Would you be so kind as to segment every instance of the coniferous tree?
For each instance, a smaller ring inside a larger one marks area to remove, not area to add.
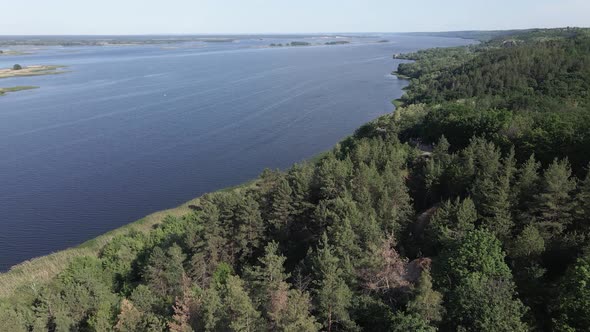
[[[286,258],[278,254],[278,243],[272,242],[265,247],[265,256],[259,259],[260,264],[247,272],[248,280],[249,278],[254,298],[254,302],[260,307],[263,314],[269,321],[273,330],[282,331],[295,331],[299,329],[309,330],[313,331],[318,329],[317,324],[314,317],[310,315],[311,305],[310,299],[307,293],[297,290],[292,290],[286,280],[289,276],[284,270],[283,266]]]
[[[443,203],[436,211],[432,217],[428,226],[427,231],[429,235],[428,241],[432,246],[437,247],[445,246],[451,242],[462,239],[466,233],[474,229],[478,216],[472,199],[469,197],[463,200],[457,198],[453,201],[449,200]]]
[[[446,306],[447,313],[443,324],[446,328],[454,330],[459,329],[470,331],[526,331],[526,326],[522,321],[525,309],[521,302],[515,296],[515,289],[512,279],[511,271],[504,261],[505,256],[501,248],[500,243],[490,232],[483,230],[475,230],[467,233],[465,237],[441,253],[440,264],[437,269],[437,281],[448,299]]]
[[[285,280],[290,276],[284,270],[285,257],[280,255],[278,251],[278,243],[274,242],[270,242],[265,248],[265,255],[258,259],[259,264],[253,268],[245,271],[252,291],[254,303],[262,308],[262,313],[267,316],[271,315],[275,311],[274,308],[273,298],[279,298],[281,294],[287,293],[289,287]]]
[[[221,321],[222,325],[227,327],[231,331],[238,331],[243,332],[260,331],[262,322],[259,312],[255,309],[255,307],[244,288],[243,282],[239,277],[230,275],[227,279],[222,291],[223,302],[222,317]]]
[[[332,331],[355,328],[354,322],[350,320],[349,310],[351,306],[352,293],[345,281],[343,277],[343,272],[340,266],[340,260],[335,256],[333,247],[328,243],[328,239],[325,233],[315,255],[314,268],[314,272],[316,276],[315,283],[315,299],[317,306],[318,316],[322,324],[327,331]]]
[[[452,158],[451,154],[449,153],[450,145],[444,134],[433,148],[432,157],[427,160],[423,170],[424,176],[425,190],[427,195],[427,199],[431,201],[436,201],[445,194],[445,188],[441,187],[444,183],[445,179],[443,178],[445,170],[450,166]]]
[[[277,331],[290,332],[307,331],[311,332],[318,331],[322,325],[317,322],[315,317],[310,314],[312,307],[309,293],[294,289],[289,290],[287,302],[283,309],[273,318],[275,322]]]
[[[270,200],[270,211],[268,217],[268,221],[272,226],[274,230],[277,234],[282,234],[286,237],[292,213],[292,190],[287,180],[282,177],[281,178],[272,190]]]
[[[441,322],[444,314],[444,308],[442,305],[443,298],[441,293],[433,289],[432,278],[428,270],[424,270],[421,274],[416,288],[414,291],[414,297],[409,302],[407,306],[407,311],[418,315],[427,321],[435,325]]]
[[[553,238],[562,234],[567,226],[571,223],[574,206],[574,202],[572,194],[576,187],[576,183],[575,179],[571,178],[571,169],[568,160],[555,161],[545,170],[541,184],[540,192],[536,196],[536,209],[539,225],[546,239]]]
[[[219,219],[219,210],[216,205],[209,202],[205,202],[202,207],[202,211],[198,214],[198,222],[193,223],[196,227],[188,232],[186,238],[187,246],[190,248],[192,255],[190,259],[190,267],[189,272],[191,277],[200,287],[204,288],[209,284],[211,276],[219,263],[222,261],[231,261],[232,259],[225,250],[227,241],[224,237],[224,231],[221,226]]]
[[[235,242],[235,254],[239,262],[243,262],[250,258],[250,257],[255,250],[259,249],[264,238],[264,232],[265,230],[258,203],[254,199],[251,195],[245,195],[242,201],[236,206],[232,237]]]
[[[144,273],[144,278],[151,290],[167,303],[172,303],[176,297],[181,295],[182,291],[182,284],[185,274],[183,264],[185,257],[181,248],[175,244],[165,251],[158,247],[155,247],[149,258],[148,264]]]
[[[540,178],[538,172],[541,167],[541,164],[535,160],[535,156],[531,155],[527,161],[522,165],[518,172],[517,178],[518,178],[513,193],[516,198],[515,200],[518,213],[517,218],[520,228],[521,228],[526,224],[530,222],[531,215],[534,202],[534,197],[538,190]]]

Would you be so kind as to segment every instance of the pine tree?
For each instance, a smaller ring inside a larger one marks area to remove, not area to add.
[[[410,222],[414,212],[411,198],[406,185],[406,180],[404,176],[404,172],[390,168],[386,168],[383,172],[381,178],[383,189],[379,194],[381,196],[378,200],[377,215],[380,220],[381,230],[387,233],[400,233],[404,231]]]
[[[221,321],[224,307],[224,303],[222,303],[220,292],[218,289],[222,287],[221,285],[216,285],[212,283],[211,287],[204,290],[201,296],[201,303],[198,314],[199,314],[200,329],[207,331],[215,331],[220,329]]]
[[[328,239],[325,233],[317,250],[314,264],[315,282],[315,298],[317,305],[318,314],[324,326],[328,332],[341,328],[346,329],[355,327],[354,323],[350,318],[348,310],[351,306],[352,293],[343,279],[343,271],[339,266],[340,262],[333,252],[333,247],[328,243]]]
[[[511,185],[514,180],[514,175],[516,171],[514,156],[514,149],[512,148],[509,155],[503,159],[501,168],[492,193],[491,198],[487,205],[488,218],[484,217],[483,220],[484,225],[495,234],[499,239],[507,239],[511,234],[514,223],[511,212],[512,208],[511,200]]]
[[[414,291],[414,298],[410,300],[407,306],[407,311],[418,315],[428,322],[435,324],[439,323],[442,319],[444,311],[442,304],[443,299],[442,294],[433,289],[432,278],[428,270],[424,270],[421,275],[416,288]]]
[[[283,266],[286,258],[278,254],[278,243],[272,242],[265,247],[265,255],[259,259],[259,265],[250,270],[246,273],[250,282],[250,286],[254,295],[254,301],[262,310],[263,315],[269,319],[271,329],[279,331],[318,330],[318,327],[314,317],[310,315],[311,305],[308,294],[298,290],[291,290],[289,284],[285,281],[289,276],[284,270]]]
[[[185,257],[181,249],[178,245],[174,244],[165,252],[159,247],[155,248],[150,256],[149,261],[144,273],[144,278],[151,290],[167,302],[172,303],[175,297],[181,295],[182,291],[182,282],[185,274],[183,264]]]
[[[477,152],[477,161],[478,169],[472,189],[471,189],[482,224],[499,238],[506,238],[509,236],[513,226],[513,222],[511,212],[511,199],[510,194],[511,184],[513,183],[515,170],[514,149],[504,158],[500,160],[500,152],[493,144],[477,141],[476,148],[485,150]]]
[[[433,148],[432,157],[427,160],[423,170],[423,173],[425,188],[428,200],[436,201],[444,194],[444,190],[441,186],[444,181],[443,177],[446,169],[451,163],[452,157],[450,153],[449,154],[450,145],[444,134]]]
[[[242,201],[237,206],[235,212],[235,223],[233,227],[232,239],[235,241],[235,254],[239,262],[245,262],[252,254],[255,250],[259,249],[264,238],[264,223],[260,211],[259,206],[255,199],[250,195],[245,195]]]
[[[513,191],[514,199],[518,213],[517,218],[520,228],[524,227],[525,224],[529,223],[533,212],[531,208],[533,205],[535,195],[538,191],[540,178],[538,172],[541,167],[541,164],[535,160],[535,156],[531,155],[529,159],[522,165],[518,172],[517,182]]]
[[[319,199],[333,199],[338,197],[346,191],[346,186],[352,175],[353,167],[352,161],[348,158],[344,160],[339,160],[332,152],[324,158],[316,168],[315,180],[319,190]]]
[[[474,229],[478,217],[474,202],[469,197],[463,200],[457,198],[453,201],[449,200],[443,203],[436,211],[429,223],[427,231],[430,237],[429,242],[436,247],[444,246],[453,241],[459,240],[464,237],[466,233]]]
[[[278,331],[289,332],[308,331],[310,332],[319,331],[321,325],[316,321],[315,317],[310,314],[312,308],[309,293],[298,290],[290,289],[288,295],[288,299],[285,308],[278,313],[280,314],[273,316],[277,332]]]
[[[440,257],[440,264],[435,266],[436,275],[435,280],[443,291],[448,299],[446,306],[447,312],[443,325],[450,330],[481,331],[526,331],[526,326],[522,321],[525,309],[521,302],[517,299],[510,269],[504,261],[505,255],[502,251],[500,243],[492,234],[484,230],[475,230],[467,233],[463,239],[456,242],[442,253]]]
[[[278,248],[278,243],[274,242],[270,242],[265,248],[265,255],[257,260],[260,264],[251,269],[246,271],[247,279],[251,286],[254,302],[262,308],[263,314],[268,315],[275,311],[273,307],[273,297],[278,297],[276,293],[284,293],[288,291],[288,286],[285,281],[290,276],[284,270],[285,256],[279,255]]]
[[[544,236],[547,238],[554,237],[562,234],[565,229],[571,222],[574,205],[572,194],[576,187],[576,181],[571,176],[571,169],[568,160],[555,161],[548,167],[543,176],[540,191],[536,196],[536,210],[539,221],[539,226],[543,231]]]
[[[284,178],[282,176],[271,192],[270,211],[268,217],[268,221],[272,226],[275,232],[286,235],[291,218],[292,190],[288,181]]]
[[[545,248],[545,242],[542,236],[538,230],[534,225],[527,225],[523,230],[514,240],[510,252],[512,257],[517,257],[522,258],[529,261],[540,256],[544,252]]]
[[[248,332],[260,330],[262,322],[260,317],[260,313],[255,308],[255,307],[244,288],[243,282],[238,276],[229,276],[223,288],[223,317],[222,322],[232,331]]]
[[[186,238],[187,245],[192,253],[190,260],[190,275],[196,284],[203,288],[209,285],[210,279],[219,262],[224,261],[232,262],[232,258],[225,252],[225,248],[227,241],[223,236],[224,231],[220,225],[219,216],[219,210],[215,204],[205,202],[198,217],[200,227],[196,227],[192,232],[187,234]]]
[[[292,192],[292,212],[294,216],[301,217],[309,216],[308,215],[313,207],[312,203],[314,199],[312,191],[312,186],[314,171],[313,165],[307,164],[295,164],[288,172],[287,176]]]

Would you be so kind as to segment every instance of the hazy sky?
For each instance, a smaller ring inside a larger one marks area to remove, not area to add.
[[[533,27],[590,26],[590,0],[355,0],[20,0],[16,1],[0,0],[0,6],[4,13],[0,21],[0,34],[92,34],[209,33],[275,33],[318,32],[390,32],[528,28]]]

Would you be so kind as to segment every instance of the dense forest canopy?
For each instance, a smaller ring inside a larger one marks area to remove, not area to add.
[[[10,327],[9,331],[512,331],[540,330],[590,331],[590,176],[587,171],[590,154],[590,36],[582,29],[532,30],[514,35],[504,35],[475,46],[428,50],[395,57],[417,60],[400,66],[397,72],[412,79],[399,109],[366,125],[316,161],[299,164],[284,172],[267,170],[254,183],[206,195],[183,217],[169,216],[148,232],[132,231],[113,237],[97,254],[77,257],[49,283],[26,285],[0,300],[0,329]]]

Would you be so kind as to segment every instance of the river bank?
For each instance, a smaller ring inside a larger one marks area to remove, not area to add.
[[[0,96],[2,96],[8,93],[21,91],[35,89],[40,88],[36,86],[14,86],[16,87],[0,88]]]

